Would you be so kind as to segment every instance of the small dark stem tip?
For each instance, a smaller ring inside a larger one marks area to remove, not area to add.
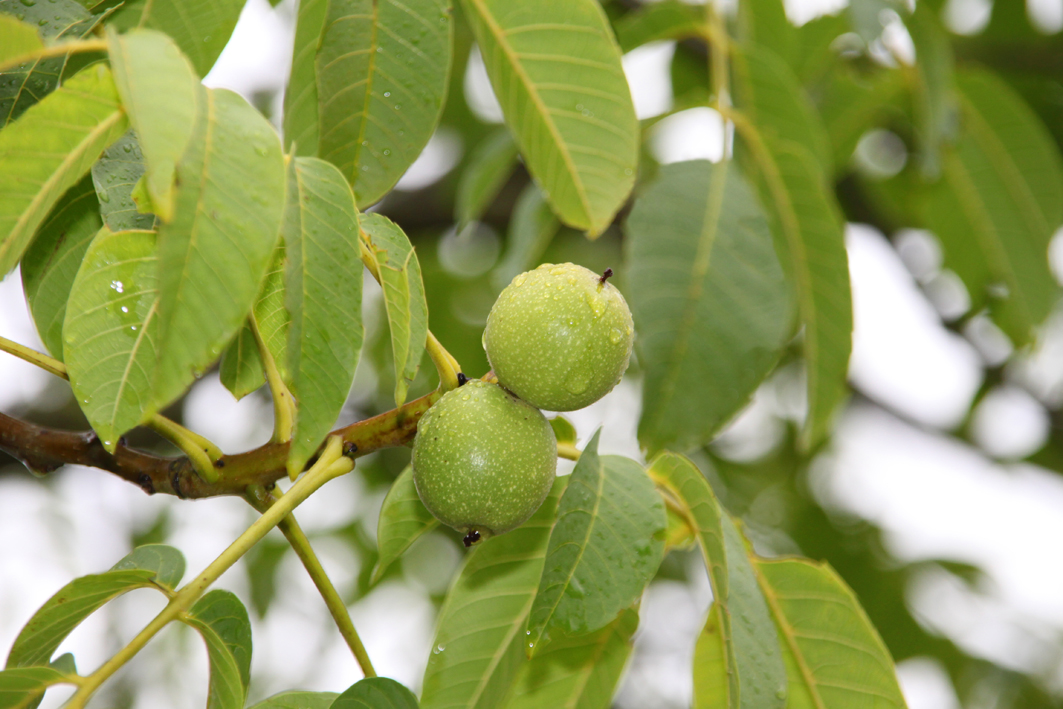
[[[463,543],[467,548],[472,546],[480,540],[481,536],[479,532],[475,530],[471,530],[463,539]]]
[[[610,268],[606,268],[602,275],[599,279],[599,284],[604,285],[609,278],[613,276],[613,270]]]
[[[358,448],[356,444],[352,442],[348,441],[343,444],[343,454],[348,457],[353,456],[357,452]]]
[[[462,386],[466,384],[469,380],[465,374],[460,372],[457,375],[458,387]]]

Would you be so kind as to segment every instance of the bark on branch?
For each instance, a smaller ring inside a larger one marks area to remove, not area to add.
[[[227,495],[243,495],[250,484],[269,488],[276,480],[287,476],[285,465],[289,443],[269,443],[248,452],[224,456],[215,463],[220,475],[216,483],[207,483],[196,473],[187,457],[161,457],[133,449],[120,442],[113,455],[107,452],[94,432],[72,432],[36,425],[0,413],[0,449],[19,460],[32,471],[39,474],[49,473],[65,464],[83,465],[107,471],[140,487],[149,494],[160,493],[171,494],[184,499],[195,499]],[[436,391],[409,402],[398,408],[334,431],[332,435],[342,436],[346,449],[352,457],[359,457],[383,448],[404,445],[413,439],[419,418],[442,394]]]

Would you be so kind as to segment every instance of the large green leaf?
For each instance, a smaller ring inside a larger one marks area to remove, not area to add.
[[[27,23],[20,21],[12,16],[0,14],[0,65],[8,64],[11,60],[39,49],[43,47],[37,28]]]
[[[907,24],[916,52],[916,71],[918,79],[914,86],[914,103],[917,133],[920,145],[920,162],[925,173],[936,177],[940,172],[940,152],[942,144],[952,131],[956,121],[954,96],[954,61],[950,42],[938,16],[932,9],[922,3],[917,5]]]
[[[382,677],[370,677],[357,682],[337,697],[330,709],[418,709],[418,704],[416,698],[410,690],[393,679]]]
[[[328,0],[304,0],[299,2],[292,65],[284,99],[283,131],[286,150],[300,156],[317,156],[319,143],[319,98],[317,80],[317,54],[319,50],[328,7]]]
[[[419,537],[438,526],[439,522],[421,502],[414,483],[412,466],[407,466],[395,481],[384,500],[378,521],[377,542],[379,556],[371,578],[371,583],[375,583],[382,577],[388,566],[401,556]]]
[[[210,676],[207,709],[243,709],[249,681],[252,646],[251,627],[246,609],[237,597],[229,591],[213,590],[202,597],[190,610],[184,621],[199,632],[207,646],[210,668]]]
[[[626,53],[649,42],[705,37],[707,22],[705,9],[677,0],[663,0],[659,2],[642,4],[636,11],[626,13],[615,25],[616,36],[622,52]]]
[[[93,238],[102,226],[98,201],[90,178],[86,177],[66,192],[40,227],[37,236],[26,251],[21,262],[21,273],[24,289],[33,319],[43,343],[52,355],[63,360],[62,328],[71,287],[83,257]]]
[[[33,616],[21,630],[12,647],[6,663],[7,668],[45,665],[65,638],[90,614],[117,596],[136,588],[156,587],[169,591],[179,578],[178,571],[183,571],[183,558],[177,550],[167,547],[141,547],[118,562],[109,572],[80,577],[66,585],[50,598]]]
[[[284,206],[285,170],[278,138],[267,120],[243,99],[229,91],[204,89],[201,113],[187,151],[177,164],[174,221],[160,225],[158,240],[159,270],[159,336],[152,402],[160,407],[176,399],[221,353],[242,326],[257,297],[277,243]]]
[[[729,705],[730,686],[727,677],[728,660],[725,641],[722,635],[721,604],[713,603],[710,609],[708,618],[696,643],[693,664],[693,709],[718,709]]]
[[[898,683],[890,654],[851,590],[829,566],[796,559],[774,561],[758,561],[756,566],[764,594],[771,608],[783,643],[789,681],[789,709],[885,709],[889,707],[904,709],[906,705]]]
[[[191,60],[197,74],[204,76],[209,72],[229,40],[245,2],[240,0],[125,0],[108,20],[109,24],[123,31],[144,28],[160,31],[173,38],[177,45]]]
[[[110,71],[102,64],[86,69],[28,110],[15,122],[0,132],[0,278],[13,269],[51,209],[67,190],[80,180],[106,147],[123,133],[128,123],[120,107]]]
[[[455,219],[457,223],[457,229],[460,233],[470,222],[480,220],[483,215],[513,172],[517,164],[517,147],[508,131],[504,128],[498,130],[479,143],[470,156],[467,165],[458,178],[457,191],[455,198]]]
[[[338,694],[331,692],[287,691],[272,696],[254,705],[248,709],[330,709]]]
[[[155,251],[157,238],[153,232],[133,231],[112,233],[104,226],[90,245],[71,288],[63,328],[64,356],[73,391],[83,412],[107,450],[114,452],[120,436],[158,410],[151,402],[152,373],[158,350],[158,264]]]
[[[746,52],[758,44],[761,48],[771,48],[772,55],[778,58],[788,71],[795,63],[795,56],[798,50],[799,38],[797,30],[787,18],[783,0],[747,0],[739,4],[739,34]]]
[[[145,164],[141,148],[134,132],[130,130],[117,141],[109,147],[92,167],[91,174],[98,198],[98,209],[110,231],[137,230],[149,230],[155,227],[155,214],[139,212],[132,195],[134,187],[145,173]]]
[[[1063,174],[1059,151],[1043,125],[1012,89],[1000,80],[985,72],[966,72],[957,76],[964,130],[955,148],[944,155],[943,178],[927,192],[923,206],[925,223],[941,238],[946,264],[962,278],[977,309],[989,300],[1002,327],[1020,345],[1032,339],[1034,328],[1042,322],[1057,302],[1059,287],[1048,267],[1047,252],[1050,239],[1063,220]],[[990,295],[1002,285],[1008,294],[1002,299]]]
[[[352,185],[359,208],[369,207],[389,191],[424,148],[441,115],[448,82],[452,37],[450,0],[331,0],[317,56],[317,77],[319,121],[319,155],[337,166]]]
[[[558,501],[567,480],[559,477],[545,502],[531,519],[513,531],[486,540],[469,557],[461,573],[451,588],[440,612],[433,648],[424,677],[421,704],[424,709],[464,708],[473,709],[495,709],[509,693],[526,658],[526,620],[536,594]]]
[[[847,392],[846,380],[852,343],[852,307],[847,256],[845,249],[843,225],[835,199],[815,158],[804,146],[794,142],[767,140],[753,126],[747,126],[754,160],[761,177],[762,197],[772,210],[773,224],[796,294],[800,319],[803,326],[803,349],[807,372],[808,413],[800,444],[807,450],[818,444],[830,429],[835,411]]]
[[[501,291],[515,276],[534,267],[560,229],[560,223],[535,183],[529,183],[522,192],[515,206],[509,223],[505,256],[492,273],[492,284]]]
[[[734,54],[737,104],[756,125],[764,138],[769,141],[788,141],[807,147],[825,171],[832,166],[832,152],[828,137],[798,79],[788,65],[770,48],[750,43]]]
[[[62,78],[71,75],[98,56],[94,54],[78,54],[34,60],[0,69],[0,129],[16,119],[31,106],[41,100],[58,86]],[[81,38],[90,33],[99,21],[73,0],[57,0],[53,2],[38,2],[27,4],[21,0],[0,0],[0,13],[11,15],[31,26],[36,26],[39,35],[46,40],[68,40]]]
[[[564,707],[568,709],[607,709],[611,704],[612,697],[631,650],[631,638],[638,624],[638,613],[628,608],[609,625],[595,633],[554,639],[537,652],[534,658],[523,666],[506,709],[539,709],[543,707]]]
[[[743,407],[775,363],[792,329],[789,291],[774,251],[767,219],[736,164],[696,161],[663,166],[656,181],[639,197],[626,222],[625,254],[627,289],[637,331],[640,362],[644,368],[643,409],[639,427],[639,442],[652,453],[668,446],[683,451],[705,443]]]
[[[280,241],[275,249],[273,260],[253,309],[253,315],[258,325],[259,332],[283,381],[290,382],[287,351],[288,326],[290,319],[284,303],[285,246]],[[248,322],[240,331],[223,355],[220,367],[220,381],[238,400],[258,389],[265,381],[263,366],[256,338]]]
[[[592,237],[601,233],[611,222],[633,186],[638,155],[639,131],[630,92],[620,61],[620,52],[601,7],[595,0],[569,0],[563,3],[515,3],[508,0],[464,0],[463,4],[481,50],[488,73],[507,122],[518,143],[526,165],[561,219],[571,226],[586,230]]]
[[[290,166],[283,236],[286,250],[285,301],[290,318],[288,333],[288,354],[292,393],[298,404],[292,443],[287,463],[290,474],[299,472],[314,453],[336,421],[351,388],[364,334],[361,318],[362,264],[360,257],[358,215],[351,190],[337,168],[317,158],[294,158]]]
[[[0,672],[0,709],[31,709],[37,706],[42,695],[49,686],[64,683],[74,684],[74,678],[56,668],[42,666],[6,669]]]
[[[395,401],[398,407],[405,402],[408,389],[416,376],[424,352],[428,331],[428,313],[419,261],[413,247],[404,232],[386,217],[378,214],[362,214],[358,216],[359,225],[366,237],[367,245],[374,255],[379,267],[379,272],[389,326],[396,378]]]
[[[190,62],[169,37],[159,32],[148,30],[137,30],[121,36],[112,30],[108,34],[109,55],[115,76],[115,82],[142,151],[145,165],[144,185],[152,203],[150,210],[166,222],[173,220],[175,204],[174,183],[177,169],[196,127],[197,113],[203,112],[204,92]]]
[[[528,622],[529,644],[541,645],[550,637],[552,631],[571,634],[584,634],[596,631],[613,621],[622,610],[630,606],[638,599],[661,563],[666,522],[664,504],[642,466],[632,460],[618,456],[599,456],[597,451],[599,431],[595,433],[582,453],[559,505],[557,521],[551,534],[542,576]]]
[[[704,477],[694,464],[682,456],[666,452],[655,458],[650,467],[651,475],[663,483],[684,509],[690,525],[696,529],[713,592],[718,618],[712,637],[720,647],[703,648],[700,657],[710,659],[709,667],[695,667],[695,677],[702,675],[698,683],[713,687],[715,696],[726,699],[726,707],[780,708],[786,705],[786,671],[778,640],[765,599],[761,593],[740,532],[720,505]],[[698,701],[699,708],[705,701]]]

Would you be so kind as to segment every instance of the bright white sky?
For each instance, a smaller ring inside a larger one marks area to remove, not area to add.
[[[817,465],[813,491],[837,515],[865,517],[884,529],[891,551],[904,561],[945,558],[977,564],[988,572],[985,584],[971,590],[942,573],[926,572],[910,591],[909,602],[928,627],[947,635],[970,652],[1040,676],[1059,689],[1063,676],[1052,642],[1063,628],[1063,477],[1028,466],[1002,464],[943,433],[958,423],[980,383],[982,361],[1000,355],[991,325],[965,339],[947,331],[918,284],[949,284],[927,235],[905,235],[904,262],[881,234],[867,226],[851,225],[847,235],[856,322],[850,379],[857,387],[918,425],[864,405],[844,412],[832,450]],[[74,576],[106,569],[126,552],[127,530],[144,524],[162,506],[171,509],[175,544],[188,556],[190,574],[203,567],[251,521],[253,515],[238,499],[187,503],[151,497],[104,473],[76,469],[43,484],[25,475],[0,479],[0,539],[15,540],[0,557],[0,592],[0,647],[9,647],[21,625],[41,602]],[[290,557],[281,569],[280,597],[267,619],[255,622],[255,697],[292,687],[341,690],[358,678],[357,670],[298,563]],[[430,536],[410,550],[422,563],[406,577],[409,584],[380,587],[351,610],[379,670],[417,689],[429,649],[434,614],[427,598],[460,562],[453,548]],[[648,591],[635,658],[618,702],[625,707],[686,707],[690,698],[689,661],[710,598],[707,586],[663,582]],[[1026,389],[1057,402],[1063,387],[1063,314],[1047,330],[1041,353],[1015,372],[1016,380],[1030,386],[1001,388],[979,409],[971,432],[984,449],[1015,459],[1038,447],[1047,431],[1044,407]],[[294,12],[291,0],[272,10],[264,0],[249,0],[232,41],[205,83],[241,92],[280,91],[287,74]],[[129,673],[161,679],[137,706],[199,707],[204,704],[207,670],[202,646],[186,634],[170,632],[137,658]],[[227,450],[247,449],[269,438],[269,406],[252,398],[236,403],[212,374],[195,386],[185,405],[190,427],[211,435]],[[716,112],[699,108],[661,121],[650,140],[661,161],[721,157],[724,128]],[[137,592],[85,623],[62,649],[76,651],[81,668],[91,668],[115,650],[118,639],[106,636],[106,618],[117,619],[121,638],[129,638],[162,604],[146,592]],[[636,457],[637,383],[625,382],[604,400],[571,416],[584,442],[603,423],[602,449]],[[340,525],[354,512],[374,528],[381,497],[367,495],[355,476],[348,476],[305,504],[299,517],[310,533]],[[668,110],[668,65],[674,45],[659,43],[632,52],[624,60],[640,117]],[[952,709],[957,703],[950,684],[933,660],[913,660],[900,668],[912,709]],[[0,359],[0,411],[17,412],[20,402],[61,393],[44,373],[9,356]],[[727,436],[727,452],[748,456],[787,410],[768,389]],[[39,347],[15,273],[0,283],[0,335]],[[437,136],[399,187],[413,189],[429,184],[453,168],[463,147],[451,136]],[[318,549],[341,591],[352,583],[359,562],[344,545],[324,543]],[[472,61],[468,99],[484,120],[501,120],[481,62]],[[203,683],[181,682],[162,662],[157,648],[177,646]],[[958,29],[975,23],[988,0],[950,0],[946,18]],[[1063,0],[1034,0],[1030,13],[1043,28],[1063,26]],[[838,0],[787,2],[791,17],[804,21],[812,10],[838,8]],[[238,565],[219,585],[246,596],[246,578]],[[63,694],[57,693],[42,706],[59,707]],[[360,371],[359,381],[372,382],[373,373]]]

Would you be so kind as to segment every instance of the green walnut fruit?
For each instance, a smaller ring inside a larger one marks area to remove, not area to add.
[[[504,533],[522,524],[537,510],[550,491],[556,474],[557,452],[555,435],[550,424],[540,411],[494,384],[472,380],[464,385],[447,393],[426,412],[419,422],[413,445],[413,477],[420,499],[436,518],[464,534],[467,546],[490,536]]]
[[[488,317],[483,342],[488,359],[500,384],[534,406],[551,411],[571,411],[585,407],[603,397],[618,383],[628,366],[633,340],[633,321],[628,305],[618,290],[606,281],[612,270],[600,276],[581,266],[566,264],[546,264],[515,277],[499,296]]]

